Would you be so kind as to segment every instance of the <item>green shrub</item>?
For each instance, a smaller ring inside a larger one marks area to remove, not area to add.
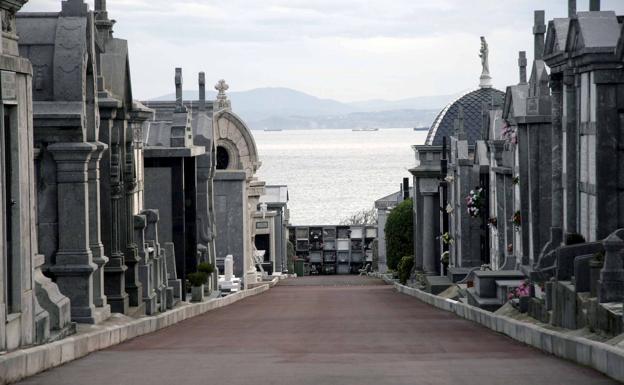
[[[198,272],[202,272],[206,274],[206,275],[210,275],[214,273],[215,269],[215,268],[212,264],[207,262],[203,262],[198,265],[197,270]]]
[[[410,277],[412,269],[414,265],[414,256],[405,256],[401,258],[401,259],[398,265],[398,273],[399,279],[402,284],[405,284]]]
[[[413,244],[413,204],[412,199],[407,199],[393,209],[389,215],[385,227],[385,231],[387,255],[387,266],[391,269],[397,269],[398,264],[402,257],[406,255],[410,255],[414,253]]]
[[[199,287],[204,284],[206,284],[208,280],[208,276],[206,273],[202,272],[196,272],[188,275],[188,279],[192,286],[195,287]]]

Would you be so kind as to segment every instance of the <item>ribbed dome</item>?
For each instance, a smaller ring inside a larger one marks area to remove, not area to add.
[[[444,136],[452,136],[455,132],[455,120],[457,119],[459,111],[459,105],[463,106],[464,116],[464,131],[466,132],[468,143],[472,145],[483,136],[481,135],[483,123],[483,107],[484,103],[488,105],[494,104],[501,105],[504,99],[504,92],[491,88],[481,88],[465,94],[449,104],[439,113],[429,130],[425,144],[430,145],[442,145]]]

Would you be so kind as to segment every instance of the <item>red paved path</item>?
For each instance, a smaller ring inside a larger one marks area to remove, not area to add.
[[[68,384],[111,385],[169,385],[222,384],[233,385],[268,384],[285,385],[308,384],[312,385],[455,384],[469,385],[498,384],[598,385],[615,383],[592,370],[549,356],[475,324],[424,304],[413,298],[397,293],[390,287],[368,278],[348,277],[309,277],[286,282],[264,294],[249,298],[230,306],[206,314],[153,334],[141,337],[26,380],[22,384],[64,385]]]

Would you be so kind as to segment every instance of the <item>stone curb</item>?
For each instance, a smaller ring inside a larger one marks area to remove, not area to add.
[[[93,327],[97,330],[80,333],[51,343],[15,351],[0,357],[0,385],[10,384],[85,356],[93,352],[113,346],[142,335],[148,334],[173,325],[182,321],[231,304],[245,298],[259,294],[269,290],[269,283],[255,288],[238,292],[225,297],[212,299],[202,303],[187,303],[161,314],[139,318],[120,325]]]
[[[455,313],[459,317],[478,323],[492,330],[506,335],[520,342],[554,355],[594,369],[620,382],[624,382],[624,351],[611,345],[565,334],[557,331],[547,329],[540,326],[519,321],[505,316],[497,315],[473,306],[427,293],[420,290],[402,285],[386,277],[378,276],[387,283],[393,285],[398,292],[415,297],[421,301],[440,309]]]

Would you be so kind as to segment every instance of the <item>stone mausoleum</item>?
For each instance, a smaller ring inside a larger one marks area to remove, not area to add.
[[[622,302],[624,298],[624,269],[622,265],[624,246],[624,141],[621,112],[624,108],[622,93],[624,38],[621,16],[601,8],[600,1],[591,1],[589,11],[577,12],[575,0],[569,0],[567,16],[547,21],[544,11],[535,11],[533,62],[528,64],[525,51],[518,54],[518,84],[507,87],[505,94],[489,88],[483,79],[488,77],[487,44],[483,38],[481,53],[483,68],[481,89],[472,95],[476,100],[462,98],[442,111],[431,128],[426,145],[414,146],[418,165],[413,169],[415,190],[415,267],[413,283],[435,294],[447,295],[491,311],[508,305],[542,322],[569,329],[589,328],[604,337],[622,333]],[[443,117],[451,113],[447,123]]]

